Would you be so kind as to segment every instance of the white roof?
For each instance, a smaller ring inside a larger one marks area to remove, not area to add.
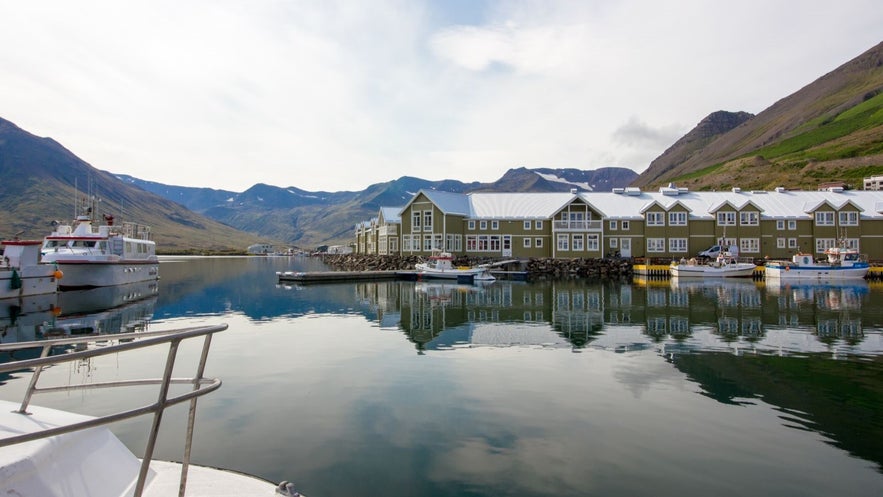
[[[477,193],[465,194],[427,190],[421,191],[438,207],[447,214],[460,214],[472,219],[548,219],[578,197],[596,210],[606,219],[643,219],[643,213],[655,203],[667,211],[680,204],[688,211],[690,219],[714,219],[713,213],[722,208],[729,209],[728,204],[738,211],[750,204],[757,206],[763,219],[810,219],[814,210],[827,204],[838,210],[850,203],[861,211],[861,219],[883,219],[883,191],[847,190],[837,192],[827,191],[749,191],[691,192],[684,189],[667,189],[667,193],[657,192],[640,192],[636,189],[624,189],[619,192],[545,193]],[[399,216],[404,207],[396,212]]]
[[[575,194],[569,193],[473,193],[468,195],[471,209],[469,217],[476,219],[547,219],[551,217],[568,203],[577,198]]]

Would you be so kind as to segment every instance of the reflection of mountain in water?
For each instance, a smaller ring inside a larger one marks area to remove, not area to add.
[[[880,418],[880,403],[883,398],[883,384],[880,380],[881,366],[880,357],[870,361],[834,361],[818,355],[803,357],[751,356],[736,356],[729,354],[683,354],[672,359],[673,364],[701,386],[704,394],[723,403],[741,403],[757,398],[780,409],[782,424],[820,433],[831,439],[831,443],[859,457],[877,463],[878,471],[883,472],[883,422]]]

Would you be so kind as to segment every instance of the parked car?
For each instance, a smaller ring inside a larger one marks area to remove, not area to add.
[[[720,254],[722,247],[719,245],[715,245],[699,252],[698,255],[699,257],[716,258]]]

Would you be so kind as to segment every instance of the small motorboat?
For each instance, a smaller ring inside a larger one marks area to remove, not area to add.
[[[767,279],[790,280],[850,280],[863,279],[869,271],[870,267],[868,262],[857,250],[843,247],[833,247],[825,250],[826,260],[815,262],[811,254],[799,253],[793,255],[791,261],[770,261],[765,264],[765,274]]]
[[[490,272],[490,265],[466,266],[454,266],[452,253],[442,252],[429,257],[429,261],[418,263],[414,266],[419,277],[430,278],[457,279],[472,278],[477,281],[492,281],[496,279]]]
[[[757,266],[752,262],[741,262],[730,252],[720,252],[714,259],[707,262],[703,262],[693,258],[686,260],[682,259],[678,262],[672,262],[670,266],[670,276],[679,278],[688,277],[713,278],[734,277],[752,277]]]

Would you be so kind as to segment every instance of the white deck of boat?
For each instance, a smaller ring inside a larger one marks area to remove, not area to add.
[[[120,497],[132,495],[141,462],[105,426],[6,447],[0,450],[0,495],[43,497],[86,495],[97,497]],[[190,465],[185,495],[191,497],[276,496],[276,485],[255,477],[232,471]],[[87,416],[31,405],[28,416],[13,412],[19,405],[0,399],[0,439],[84,420]],[[143,497],[173,497],[178,495],[181,465],[173,462],[151,461],[152,475],[143,493]]]

